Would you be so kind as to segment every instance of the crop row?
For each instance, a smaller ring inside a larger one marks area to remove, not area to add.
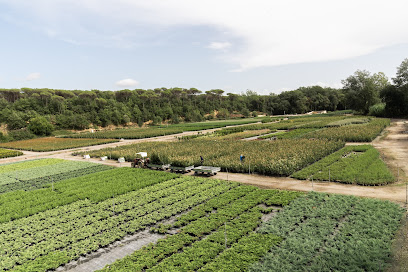
[[[215,132],[212,136],[214,137],[204,137],[201,139],[220,140],[225,140],[223,141],[232,140],[239,140],[252,137],[261,135],[269,133],[271,133],[271,130],[267,129],[261,129],[259,130],[251,130],[245,131],[229,134],[224,135],[220,136],[216,133]]]
[[[298,129],[294,129],[287,131],[280,131],[276,133],[263,136],[260,136],[259,139],[267,139],[271,138],[284,139],[292,139],[299,138],[308,133],[316,130],[318,128],[296,128]]]
[[[262,214],[259,208],[255,208],[242,213],[237,217],[231,220],[223,226],[219,227],[213,232],[205,237],[205,238],[194,243],[191,246],[183,248],[183,252],[174,254],[162,261],[157,265],[146,271],[194,271],[204,266],[205,264],[210,262],[228,247],[236,243],[241,237],[245,237],[259,225]]]
[[[346,196],[310,193],[305,197],[296,199],[282,212],[263,225],[259,232],[275,234],[283,237],[283,241],[277,246],[272,247],[271,251],[258,263],[252,266],[249,271],[377,271],[380,263],[383,269],[389,260],[392,238],[398,228],[403,212],[401,208],[390,202]]]
[[[140,271],[144,270],[151,271],[192,271],[211,263],[219,253],[220,258],[242,248],[241,238],[247,236],[254,238],[251,232],[260,224],[261,210],[257,205],[267,201],[277,205],[283,202],[287,203],[298,197],[302,193],[271,190],[261,190],[246,186],[239,186],[194,208],[177,219],[170,227],[183,227],[174,235],[160,240],[155,244],[151,244],[108,266],[101,271]],[[270,245],[281,240],[275,236],[264,236],[263,243]],[[245,252],[251,260],[259,260],[260,254],[258,253]],[[264,246],[262,250],[258,249],[263,253],[270,247]],[[240,265],[245,265],[243,261]]]
[[[9,236],[9,232],[15,232],[18,237],[19,234],[22,238],[24,233],[31,233],[32,236],[39,231],[49,228],[51,226],[62,224],[74,220],[81,220],[80,218],[97,213],[96,209],[92,213],[84,208],[90,207],[96,204],[88,199],[85,199],[52,209],[41,212],[31,216],[19,219],[15,221],[3,223],[1,225],[1,230],[2,240],[7,241]],[[139,189],[120,196],[115,196],[116,202],[117,204],[119,199],[123,206],[127,202],[131,203],[140,198],[141,201],[150,202],[161,197],[169,196],[180,188],[180,184],[189,184],[185,178],[177,178],[164,181],[151,186]],[[203,182],[200,180],[195,183],[199,184]],[[73,213],[73,210],[77,210],[77,213]],[[30,224],[30,222],[35,222],[35,224]],[[154,193],[154,196],[149,194]]]
[[[28,216],[43,211],[83,199],[89,199],[94,202],[98,202],[106,199],[114,195],[119,195],[164,181],[177,177],[175,174],[139,169],[121,168],[96,173],[59,182],[52,187],[30,191],[17,191],[5,193],[0,195],[0,222],[5,222]]]
[[[293,174],[293,177],[300,179],[327,180],[345,183],[353,183],[363,185],[375,185],[386,184],[395,181],[395,178],[386,165],[379,157],[379,153],[375,148],[370,145],[357,145],[355,146],[348,146],[299,171]]]
[[[109,148],[88,152],[93,157],[99,157],[106,156],[114,158],[124,157],[128,161],[133,161],[135,152],[146,151],[150,155],[154,153],[160,156],[168,159],[169,163],[180,166],[201,165],[200,156],[204,159],[204,165],[215,166],[221,167],[224,172],[227,168],[229,172],[252,172],[269,175],[289,175],[341,148],[344,144],[340,142],[324,140],[290,139],[286,139],[272,142],[262,141],[221,141],[197,140],[185,142],[166,142],[144,143],[130,145],[113,148]],[[243,163],[240,160],[240,153],[246,157]]]
[[[374,118],[369,123],[350,125],[346,125],[338,127],[331,127],[319,130],[304,135],[305,138],[322,138],[334,140],[339,140],[349,142],[370,142],[376,138],[380,134],[384,128],[390,124],[390,120],[382,118]]]
[[[15,179],[15,182],[22,181],[26,182],[34,180],[61,174],[70,172],[95,166],[95,164],[90,162],[70,161],[66,161],[62,160],[55,164],[47,165],[18,170],[10,172],[3,172],[0,176],[0,185],[8,184],[5,182],[3,182],[3,177],[7,176]]]
[[[40,138],[25,140],[3,143],[0,144],[0,147],[3,147],[20,150],[39,151],[41,152],[58,150],[69,149],[87,146],[97,145],[115,142],[119,141],[115,139],[72,139],[64,138],[46,137],[44,138]]]
[[[279,237],[273,234],[268,234],[250,233],[249,235],[244,237],[220,254],[214,259],[201,268],[199,271],[247,271],[250,265],[256,262],[268,252],[271,247],[275,246],[281,242],[282,238]]]
[[[112,169],[113,167],[105,165],[95,164],[93,165],[89,165],[89,167],[83,168],[78,169],[42,177],[22,181],[14,182],[15,178],[10,178],[11,180],[9,183],[2,180],[5,176],[0,174],[3,185],[0,185],[0,193],[11,192],[11,191],[22,190],[26,191],[39,189],[44,187],[51,186],[52,183],[57,182],[64,180],[82,176]]]
[[[0,159],[3,158],[14,157],[18,156],[23,155],[23,153],[19,151],[11,150],[0,148]]]
[[[349,119],[340,120],[332,122],[328,124],[327,123],[327,127],[337,127],[346,125],[359,124],[363,124],[369,122],[370,122],[370,118],[347,118]]]
[[[9,172],[26,169],[44,166],[51,165],[63,162],[65,161],[61,159],[54,159],[50,158],[52,159],[41,159],[33,160],[4,164],[0,164],[0,174],[3,173]]]
[[[223,127],[230,125],[237,125],[250,123],[257,122],[257,119],[246,119],[242,120],[231,120],[220,122],[204,122],[183,124],[164,126],[141,128],[119,129],[108,131],[98,131],[94,133],[83,133],[65,136],[68,138],[90,138],[105,139],[109,138],[120,139],[137,139],[146,138],[176,134],[188,131],[202,130],[218,128]]]
[[[69,260],[78,258],[83,255],[107,245],[131,233],[139,231],[156,222],[180,213],[209,199],[231,188],[231,184],[214,180],[197,182],[191,178],[184,177],[185,182],[175,186],[173,190],[161,190],[150,193],[146,192],[138,197],[134,196],[130,198],[126,195],[103,201],[95,205],[81,207],[79,211],[73,210],[65,214],[65,223],[58,223],[35,233],[35,237],[30,231],[22,235],[18,229],[12,234],[4,232],[8,240],[1,245],[1,250],[7,254],[4,262],[7,266],[2,269],[16,269],[16,271],[26,271],[39,266],[43,270],[56,268],[56,266],[48,267],[49,263],[55,263],[54,251],[64,252],[66,258],[62,264]],[[75,217],[78,212],[85,216],[79,218]],[[53,214],[56,209],[48,211]],[[9,235],[13,235],[12,240]],[[33,224],[38,223],[34,220]]]

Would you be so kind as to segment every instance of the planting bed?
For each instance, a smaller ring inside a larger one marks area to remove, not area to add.
[[[332,117],[318,116],[309,116],[307,117],[303,117],[293,118],[275,123],[268,123],[249,125],[237,127],[227,128],[216,132],[216,135],[227,135],[232,134],[231,136],[239,132],[264,129],[268,129],[272,132],[278,130],[291,130],[287,132],[279,132],[274,134],[258,137],[261,139],[266,139],[274,137],[281,139],[306,138],[316,138],[336,140],[348,142],[370,142],[381,133],[384,128],[390,124],[390,120],[382,118],[353,117],[339,116]]]
[[[115,142],[119,140],[111,139],[74,139],[62,138],[46,137],[44,138],[38,138],[34,139],[11,142],[5,143],[1,143],[0,147],[12,148],[13,149],[32,151],[41,151],[39,152],[50,151],[68,149],[87,146],[97,145]]]
[[[181,133],[187,131],[192,131],[210,129],[219,128],[231,125],[238,125],[252,123],[260,121],[259,119],[251,118],[246,119],[232,120],[219,121],[215,121],[192,123],[186,123],[173,125],[142,128],[138,128],[120,129],[109,131],[100,131],[93,133],[82,133],[73,135],[65,136],[71,138],[94,138],[105,139],[110,138],[121,139],[119,138],[128,139],[137,139],[155,137]]]
[[[39,160],[27,161],[10,164],[0,165],[0,193],[18,190],[32,190],[45,187],[53,182],[56,182],[67,179],[107,170],[112,169],[112,167],[108,166],[85,162],[67,161],[59,159],[43,159]]]
[[[378,185],[390,183],[395,181],[395,178],[386,165],[379,157],[379,153],[375,148],[370,145],[354,145],[346,147],[301,170],[292,175],[294,178],[303,179],[309,179],[331,181],[335,181],[345,183],[351,183],[363,185]]]
[[[174,223],[160,226],[154,230],[164,232],[178,229],[177,233],[159,241],[155,244],[151,244],[106,267],[102,271],[249,271],[302,271],[334,271],[364,271],[378,271],[378,263],[383,269],[388,266],[391,243],[404,211],[396,205],[389,202],[352,197],[312,193],[302,196],[298,193],[271,190],[267,191],[244,186],[239,186],[194,208],[188,213],[181,216]],[[276,208],[267,205],[287,205],[263,225],[261,219],[263,213],[269,213]],[[263,202],[263,207],[258,206]]]
[[[201,140],[197,139],[192,141],[187,141],[167,143],[168,142],[143,143],[124,146],[113,148],[108,148],[86,153],[94,157],[98,157],[107,156],[116,159],[123,156],[127,161],[132,161],[136,153],[142,151],[147,152],[150,156],[154,153],[163,158],[163,163],[170,163],[175,166],[180,166],[201,165],[200,156],[204,157],[204,165],[221,167],[224,172],[227,168],[229,172],[243,172],[248,173],[249,171],[268,175],[289,175],[343,147],[344,143],[336,141],[330,141],[323,139],[315,140],[302,139],[290,140],[281,140],[272,142],[260,141],[231,141]],[[239,162],[240,153],[246,156],[244,163]]]
[[[0,159],[3,158],[14,157],[18,156],[23,155],[23,153],[19,151],[11,150],[0,148]]]
[[[154,171],[144,171],[141,169],[121,168],[95,173],[89,175],[61,181],[53,185],[48,184],[47,188],[40,189],[32,191],[17,191],[5,193],[0,195],[0,207],[2,211],[0,215],[0,222],[5,222],[34,214],[52,208],[68,204],[80,200],[88,199],[91,201],[101,201],[113,196],[123,194],[153,184],[176,177],[178,175]]]
[[[323,138],[335,140],[339,140],[349,142],[370,142],[376,138],[383,130],[386,127],[390,124],[390,120],[382,118],[376,118],[367,123],[337,126],[330,127],[312,132],[304,135],[305,138]]]
[[[378,271],[378,263],[386,269],[389,259],[391,241],[401,219],[403,211],[396,205],[389,202],[345,196],[260,189],[239,183],[192,177],[141,169],[122,168],[91,174],[86,176],[58,182],[52,187],[25,192],[20,191],[0,194],[1,219],[0,223],[0,271],[44,271],[51,270],[110,245],[128,236],[148,230],[166,235],[156,243],[148,245],[124,258],[105,267],[102,271],[248,271],[328,271],[328,267],[341,271]],[[23,169],[20,163],[4,165],[0,172]],[[44,160],[28,162],[32,170],[44,164]]]

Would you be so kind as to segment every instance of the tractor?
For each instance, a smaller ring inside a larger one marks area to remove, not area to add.
[[[138,154],[137,152],[134,160],[131,164],[131,167],[134,168],[147,168],[147,164],[149,163],[149,158],[147,158],[147,152],[139,152]]]

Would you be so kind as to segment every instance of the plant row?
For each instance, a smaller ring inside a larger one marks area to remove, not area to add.
[[[56,159],[50,158],[48,159],[40,159],[25,161],[9,163],[4,164],[0,164],[0,174],[3,173],[32,168],[50,165],[57,164],[65,161],[61,159]]]
[[[19,151],[11,150],[0,148],[0,159],[3,158],[14,157],[18,156],[23,155],[23,153]]]
[[[327,124],[327,127],[337,127],[347,125],[358,124],[362,124],[370,122],[370,118],[347,118],[349,119],[345,119],[331,122],[332,123]]]
[[[376,138],[383,130],[386,127],[390,124],[390,120],[382,118],[374,118],[369,123],[350,125],[346,125],[338,127],[331,127],[315,131],[311,133],[304,135],[305,138],[322,138],[334,140],[339,140],[349,142],[370,142]]]
[[[287,131],[279,131],[279,132],[263,136],[260,136],[259,139],[267,139],[271,138],[284,139],[292,139],[299,138],[308,133],[314,131],[318,129],[316,128],[296,128],[298,129],[294,129]]]
[[[148,138],[160,136],[163,136],[181,133],[187,131],[203,130],[224,127],[230,125],[237,125],[251,123],[260,121],[256,119],[244,119],[242,120],[230,120],[214,122],[209,122],[189,123],[173,125],[142,128],[132,128],[100,131],[93,133],[82,133],[73,135],[69,135],[65,137],[72,138],[86,138],[107,139],[111,138],[116,139],[135,139]]]
[[[256,235],[250,233],[261,223],[262,210],[257,205],[267,202],[280,205],[284,199],[286,204],[302,194],[275,190],[260,190],[250,186],[239,186],[194,208],[187,213],[178,217],[175,223],[169,225],[169,228],[176,227],[182,227],[176,234],[160,240],[155,244],[151,244],[118,261],[106,267],[101,271],[140,271],[144,270],[151,271],[190,271],[197,270],[202,267],[208,270],[208,266],[215,260],[215,265],[222,265],[219,260],[242,249],[245,244],[241,243],[242,237],[249,235],[249,241],[254,241]],[[246,252],[248,259],[235,264],[244,267],[257,260],[267,251],[270,245],[277,243],[280,239],[275,236],[266,235],[259,246],[251,243],[251,247],[257,247],[256,252]],[[261,237],[256,237],[258,242]]]
[[[361,199],[350,196],[330,195],[315,193],[310,193],[306,196],[295,200],[284,210],[261,227],[260,232],[279,235],[284,240],[277,246],[273,246],[260,262],[251,266],[250,271],[378,271],[380,265],[384,270],[389,261],[392,239],[399,225],[403,212],[401,208],[390,202],[368,199]]]
[[[45,166],[31,167],[26,169],[14,170],[16,171],[3,172],[0,176],[0,185],[8,184],[2,180],[6,176],[15,180],[15,182],[23,181],[24,182],[28,182],[46,178],[63,174],[95,166],[96,164],[88,162],[75,161],[59,160],[56,164],[44,165]],[[53,163],[54,161],[50,162]]]
[[[40,151],[40,152],[61,150],[89,146],[104,144],[109,143],[116,142],[119,140],[113,139],[72,139],[64,138],[46,137],[44,138],[40,138],[25,140],[11,142],[5,143],[1,143],[0,147],[4,147],[13,149],[33,151]]]
[[[380,158],[379,153],[375,148],[370,145],[358,145],[354,146],[348,146],[299,171],[293,174],[293,177],[300,179],[309,179],[340,182],[345,183],[351,183],[363,185],[380,185],[390,183],[395,181],[395,178],[386,165]]]
[[[140,169],[121,168],[96,173],[59,182],[50,187],[31,191],[17,191],[5,193],[0,195],[0,207],[2,212],[0,214],[0,222],[5,222],[28,216],[36,213],[84,199],[88,199],[94,202],[99,202],[115,195],[119,195],[164,181],[177,177],[176,174]]]
[[[150,155],[154,153],[159,155],[162,159],[164,163],[170,163],[178,166],[201,165],[200,155],[204,160],[204,165],[221,167],[223,171],[251,173],[253,172],[268,175],[276,175],[287,176],[320,159],[343,147],[344,143],[336,141],[330,141],[323,139],[314,140],[302,139],[285,139],[277,141],[220,141],[198,140],[183,142],[156,142],[135,144],[113,148],[109,148],[88,152],[93,157],[98,157],[107,156],[115,159],[123,156],[128,161],[133,161],[135,152],[146,151]],[[240,160],[241,153],[246,157],[243,163]],[[85,154],[83,153],[73,153],[76,154]]]
[[[29,191],[51,186],[53,186],[52,183],[57,182],[68,179],[84,176],[90,174],[108,170],[111,170],[113,167],[105,165],[95,164],[88,167],[75,170],[72,170],[68,172],[64,172],[43,177],[36,178],[28,180],[16,182],[10,182],[0,185],[0,193],[4,193],[19,190]]]
[[[60,221],[41,230],[37,230],[34,236],[31,231],[23,233],[17,228],[13,234],[4,232],[7,240],[1,245],[1,250],[7,254],[3,261],[9,266],[2,268],[20,271],[26,271],[41,265],[41,270],[54,269],[58,266],[49,267],[48,263],[56,263],[54,252],[63,252],[66,258],[61,264],[96,250],[124,237],[128,234],[143,230],[148,226],[182,212],[207,200],[231,188],[230,183],[204,180],[197,182],[191,178],[184,177],[185,181],[169,189],[164,189],[150,193],[146,191],[142,194],[134,192],[138,197],[125,195],[106,200],[93,205],[85,205],[76,210],[72,210],[57,217],[53,216],[57,209],[52,210],[34,217],[41,217],[30,221],[33,228],[37,228],[43,217],[48,223],[50,215]],[[83,215],[78,219],[77,212]]]

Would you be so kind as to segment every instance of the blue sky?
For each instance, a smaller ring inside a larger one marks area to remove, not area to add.
[[[23,87],[88,90],[92,89],[107,90],[166,87],[195,87],[203,91],[219,88],[227,92],[240,93],[248,89],[256,91],[260,94],[278,93],[303,86],[318,85],[341,88],[341,81],[359,69],[364,69],[373,73],[383,72],[390,78],[395,75],[396,68],[408,55],[408,17],[405,13],[408,8],[407,2],[401,0],[373,1],[323,1],[319,0],[301,1],[296,0],[278,1],[269,0],[233,1],[151,0],[147,1],[131,0],[14,0],[10,1],[0,0],[0,31],[2,39],[0,54],[0,88],[19,88]]]

